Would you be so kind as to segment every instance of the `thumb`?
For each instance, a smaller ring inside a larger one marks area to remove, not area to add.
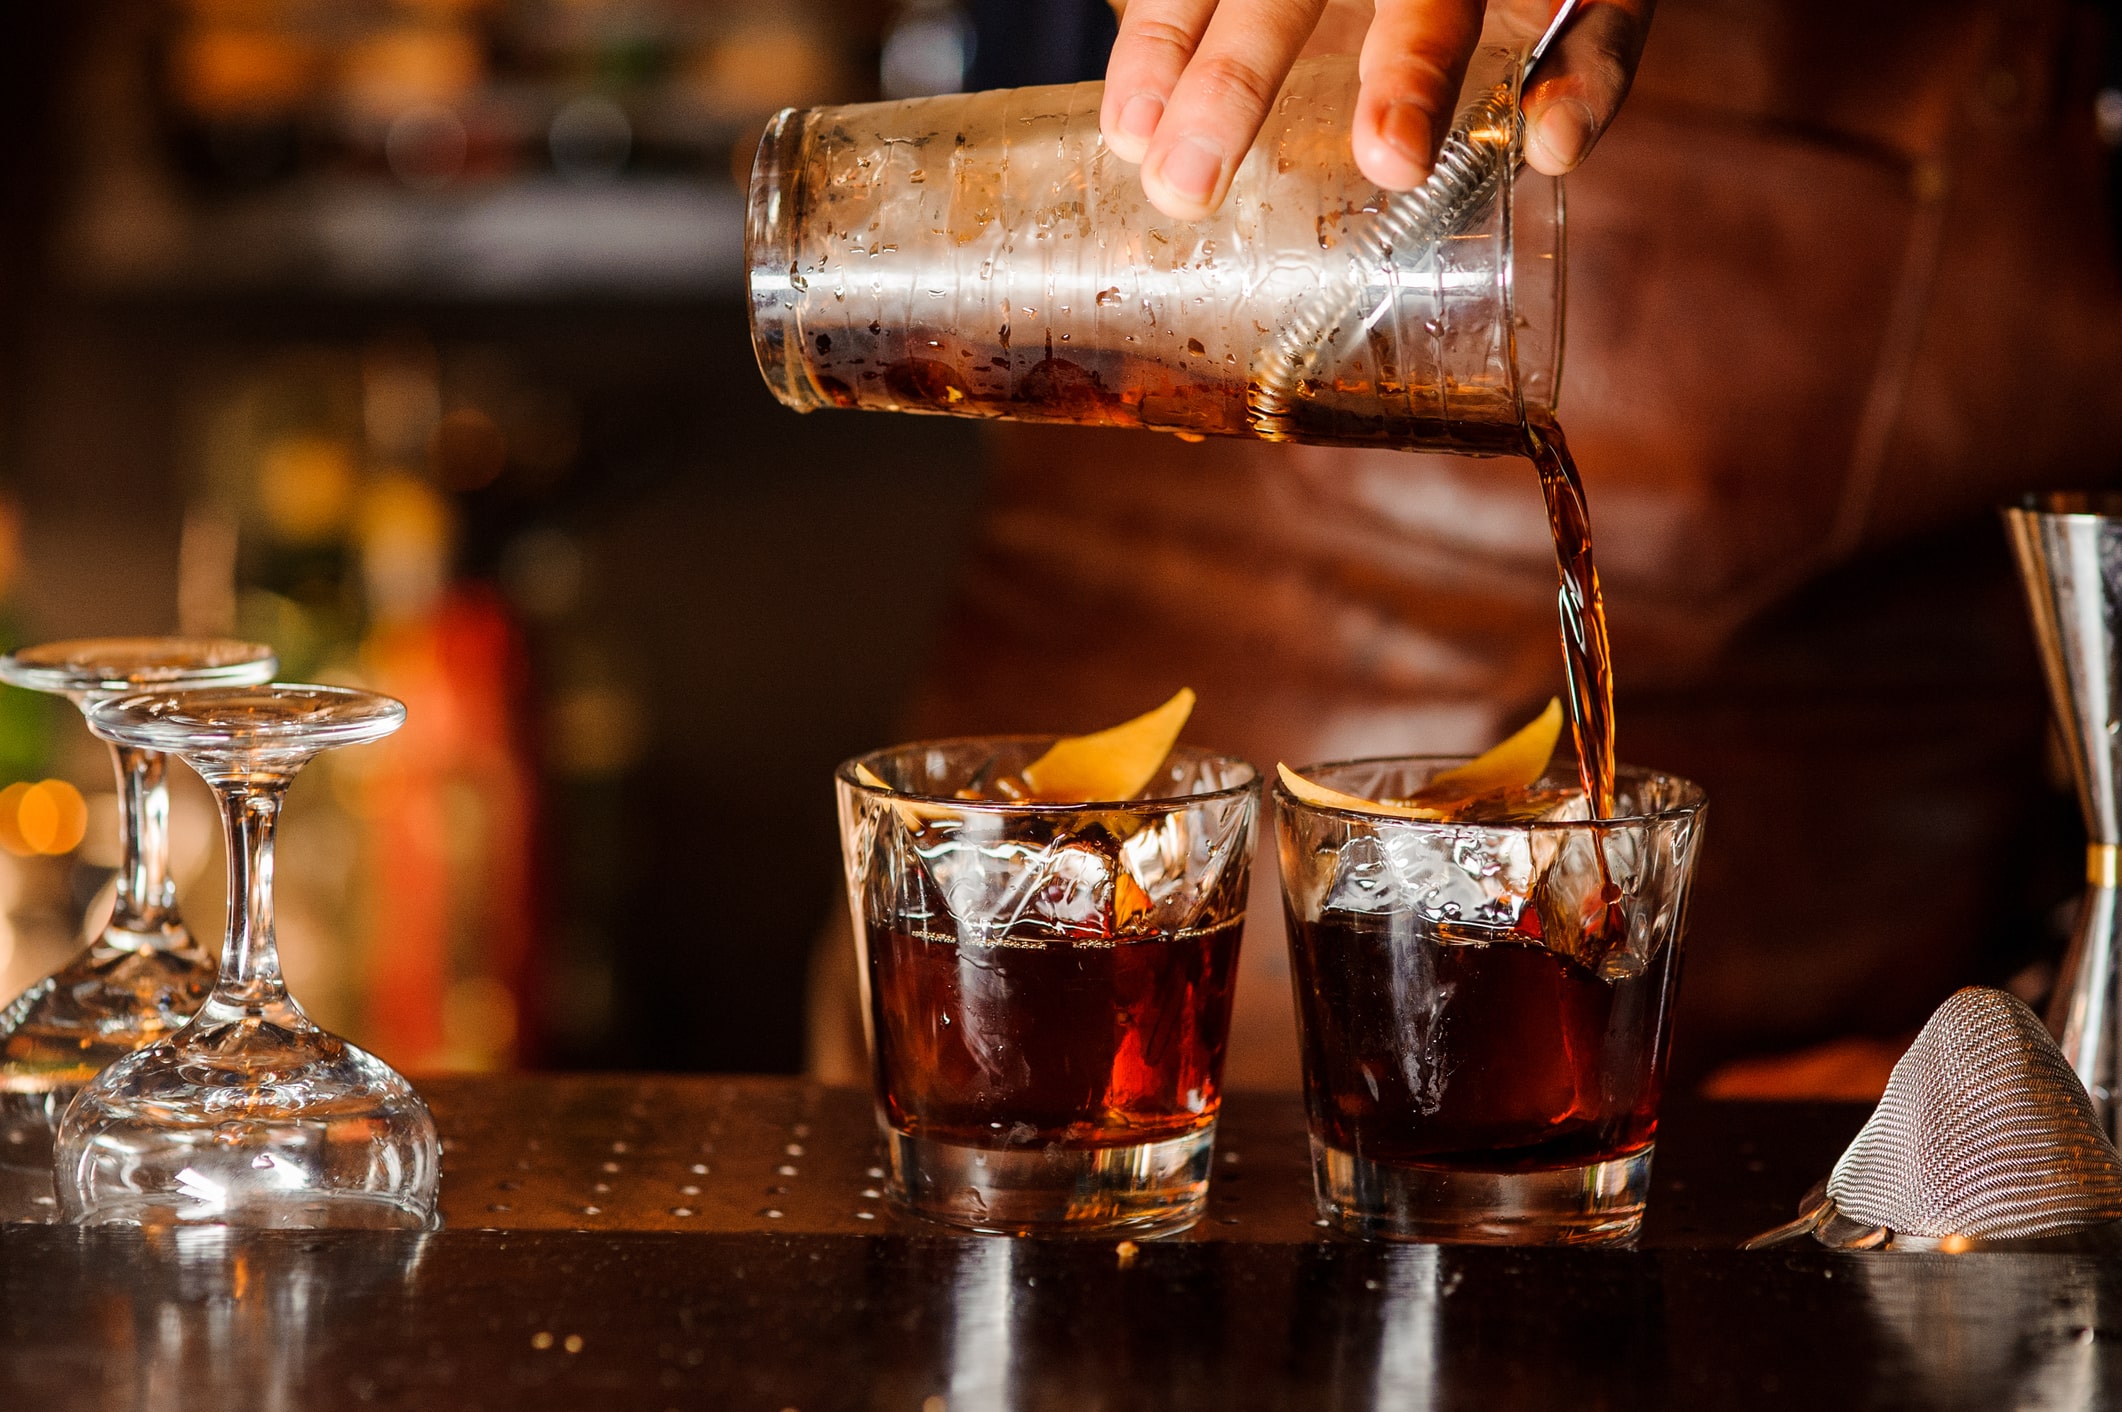
[[[1527,163],[1544,174],[1560,176],[1579,166],[1617,112],[1630,87],[1646,39],[1655,0],[1592,0],[1565,26],[1525,97]]]

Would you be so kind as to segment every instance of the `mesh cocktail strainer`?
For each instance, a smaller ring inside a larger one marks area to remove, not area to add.
[[[1826,1180],[1809,1194],[1799,1219],[1747,1243],[1753,1249],[1810,1232],[1825,1244],[1845,1248],[1960,1246],[1964,1244],[2086,1238],[2122,1219],[2122,1156],[2106,1139],[2086,1091],[2041,1022],[2025,1004],[2001,990],[1968,987],[1954,994],[1937,1010],[1896,1065],[1880,1103]]]

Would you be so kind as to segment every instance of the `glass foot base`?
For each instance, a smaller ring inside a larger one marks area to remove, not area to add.
[[[235,1024],[194,1028],[118,1061],[82,1091],[61,1119],[53,1164],[55,1186],[66,1219],[87,1224],[221,1225],[275,1228],[433,1228],[439,1170],[439,1144],[432,1116],[408,1082],[372,1055],[314,1030],[295,1031],[247,1020]]]
[[[1059,1236],[1117,1233],[1150,1236],[1179,1232],[1197,1222],[1205,1206],[1214,1137],[1214,1124],[1179,1138],[1118,1147],[1002,1149],[968,1146],[886,1130],[895,1197],[902,1206],[924,1217],[978,1233]]]
[[[1506,1245],[1607,1244],[1626,1242],[1636,1235],[1643,1220],[1654,1144],[1626,1156],[1584,1165],[1527,1172],[1488,1172],[1379,1163],[1326,1145],[1314,1139],[1312,1144],[1315,1187],[1323,1216],[1342,1231],[1365,1239]]]

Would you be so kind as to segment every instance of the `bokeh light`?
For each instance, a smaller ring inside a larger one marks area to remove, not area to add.
[[[436,478],[445,489],[463,492],[483,488],[499,478],[506,465],[508,449],[502,430],[488,414],[476,407],[461,407],[443,416],[434,433],[431,455]]]
[[[88,805],[78,789],[64,780],[48,779],[36,782],[17,782],[0,791],[0,847],[19,857],[39,855],[56,856],[68,854],[80,845],[88,825]]]
[[[306,543],[324,538],[344,526],[353,500],[356,474],[351,448],[338,439],[313,435],[288,436],[266,448],[261,457],[258,486],[260,506],[272,531],[286,542]]]

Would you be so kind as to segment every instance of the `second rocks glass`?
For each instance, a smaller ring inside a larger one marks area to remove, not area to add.
[[[837,774],[842,839],[881,1123],[889,1146],[893,1196],[918,1215],[992,1234],[1166,1233],[1194,1223],[1205,1202],[1258,804],[1255,772],[1243,761],[1179,746],[1142,796],[1121,803],[1060,804],[965,798],[968,785],[1018,773],[1052,742],[1043,738],[992,737],[913,744],[847,762]]]
[[[406,1080],[378,1059],[315,1026],[290,996],[280,974],[273,911],[274,838],[285,791],[301,767],[324,748],[373,742],[397,729],[406,716],[402,703],[372,693],[330,687],[275,685],[187,694],[151,693],[100,701],[87,712],[92,731],[122,747],[176,753],[200,774],[220,800],[228,845],[229,919],[217,984],[185,1028],[111,1065],[77,1097],[59,1126],[54,1178],[66,1217],[84,1223],[211,1224],[275,1227],[428,1228],[435,1224],[440,1145],[428,1108]]]
[[[1279,785],[1275,796],[1317,1198],[1323,1218],[1347,1233],[1371,1238],[1505,1244],[1607,1243],[1631,1239],[1643,1220],[1689,889],[1699,840],[1704,796],[1696,785],[1669,775],[1624,767],[1616,777],[1618,818],[1589,819],[1570,768],[1534,788],[1569,804],[1533,817],[1412,819],[1308,803]],[[1366,799],[1407,799],[1456,760],[1402,757],[1307,767],[1300,774],[1322,787]]]

